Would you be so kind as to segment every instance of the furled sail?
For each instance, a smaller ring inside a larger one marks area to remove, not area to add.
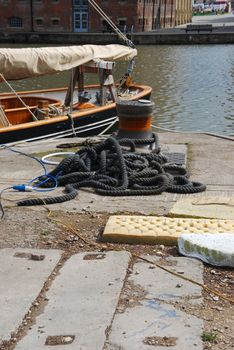
[[[109,45],[88,45],[78,46],[56,47],[28,48],[6,48],[0,49],[0,73],[2,73],[6,79],[11,80],[21,79],[36,76],[50,74],[67,70],[86,63],[92,60],[100,59],[109,61],[130,60],[137,55],[137,50],[126,46],[115,44]]]

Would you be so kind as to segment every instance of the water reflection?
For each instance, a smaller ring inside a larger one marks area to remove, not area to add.
[[[154,89],[152,97],[156,105],[155,112],[155,119],[159,126],[180,130],[205,130],[213,132],[225,133],[230,135],[234,134],[233,123],[229,122],[234,120],[234,81],[233,77],[234,57],[234,45],[201,45],[197,46],[167,46],[141,47],[140,52],[139,59],[145,72],[144,76],[144,81],[153,86]],[[138,73],[140,79],[141,73],[138,66]]]
[[[154,119],[153,123],[162,127],[179,130],[203,130],[223,134],[234,135],[234,45],[228,45],[160,46],[155,46],[142,46],[138,47],[138,56],[134,73],[134,78],[136,82],[152,86],[153,90],[152,99],[155,103]],[[65,86],[69,80],[69,74],[66,72],[62,74],[56,74],[50,77],[42,77],[15,82],[13,86],[18,90],[45,87]],[[115,73],[116,78],[120,76],[124,73],[126,65],[120,64]],[[87,82],[93,83],[94,79],[88,78]],[[3,84],[1,84],[0,89],[4,90]]]

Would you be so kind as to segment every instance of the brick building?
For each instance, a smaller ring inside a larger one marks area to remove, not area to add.
[[[107,32],[112,30],[108,24],[96,11],[89,3],[88,0],[0,0],[0,31],[9,32],[13,31],[34,32]],[[191,0],[96,0],[96,2],[101,8],[121,30],[127,29],[129,32],[132,28],[134,32],[149,31],[153,29],[172,27],[177,24],[181,24],[191,21]]]
[[[97,2],[102,9],[122,31],[125,27],[129,32],[132,27],[135,32],[149,31],[161,27],[170,27],[175,25],[175,3],[171,0],[116,0],[108,1],[98,0]],[[105,21],[96,15],[94,9],[90,9],[90,25],[91,31],[98,31],[107,30],[109,26],[105,26]]]
[[[72,8],[70,1],[64,0],[0,0],[0,30],[8,32],[12,31],[37,32],[43,31],[58,32],[70,32],[72,28],[72,20],[71,16],[72,12]]]

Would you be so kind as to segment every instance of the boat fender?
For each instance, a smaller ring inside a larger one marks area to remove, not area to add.
[[[77,103],[72,106],[73,110],[78,110],[82,109],[95,108],[96,106],[95,104],[87,102],[79,102]]]

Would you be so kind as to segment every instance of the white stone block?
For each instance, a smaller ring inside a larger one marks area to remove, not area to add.
[[[234,267],[234,234],[230,233],[224,233],[222,234],[182,234],[178,240],[178,244],[179,252],[183,255],[190,257],[194,257],[199,259],[209,264],[217,266],[225,266]]]

